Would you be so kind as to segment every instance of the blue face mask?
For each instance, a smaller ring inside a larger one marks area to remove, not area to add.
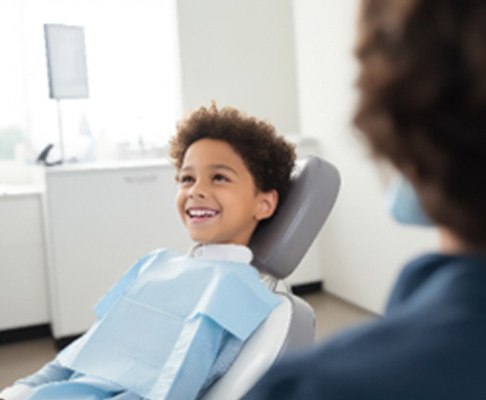
[[[433,222],[428,217],[423,210],[415,190],[413,186],[402,176],[401,176],[393,182],[389,188],[387,196],[388,210],[391,216],[399,223],[408,225],[433,226]]]

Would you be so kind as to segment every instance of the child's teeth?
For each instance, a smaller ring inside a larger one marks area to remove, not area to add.
[[[196,217],[213,216],[217,213],[216,212],[211,210],[191,210],[190,213],[190,215]]]

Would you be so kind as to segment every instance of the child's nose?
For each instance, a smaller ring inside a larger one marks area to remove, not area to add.
[[[189,192],[189,196],[195,198],[193,197],[203,198],[205,197],[207,192],[204,183],[199,181],[196,181],[192,186]]]

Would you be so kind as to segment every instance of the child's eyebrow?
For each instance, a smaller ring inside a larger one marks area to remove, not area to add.
[[[236,175],[238,175],[237,171],[231,167],[227,165],[223,164],[212,164],[209,166],[213,169],[223,169],[231,172]]]
[[[236,175],[238,175],[237,171],[231,167],[225,164],[210,164],[209,167],[212,170],[219,170],[221,169],[226,170]],[[184,167],[179,170],[182,172],[193,171],[195,168],[192,166],[189,165]]]

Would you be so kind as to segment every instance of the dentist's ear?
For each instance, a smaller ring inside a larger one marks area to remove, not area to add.
[[[274,189],[267,192],[262,192],[258,193],[258,204],[257,209],[255,213],[255,217],[258,221],[269,218],[273,215],[276,209],[278,204],[279,196],[277,190]]]

